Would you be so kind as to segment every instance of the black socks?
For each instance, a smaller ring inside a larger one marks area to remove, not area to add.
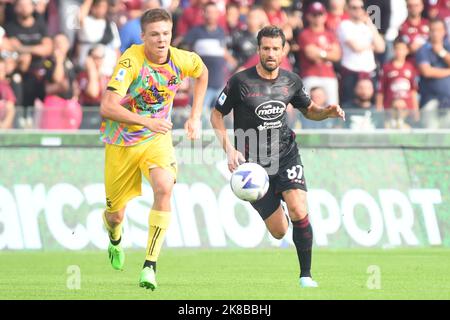
[[[311,259],[312,253],[311,253],[313,241],[313,232],[308,215],[306,217],[298,221],[292,221],[293,227],[293,241],[296,247],[298,257],[301,271],[300,277],[311,277]]]

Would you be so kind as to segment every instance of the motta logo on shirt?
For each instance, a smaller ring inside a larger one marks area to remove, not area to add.
[[[269,121],[274,120],[282,116],[286,109],[286,105],[282,101],[272,100],[273,101],[268,101],[261,104],[255,109],[255,112],[258,117],[263,120]]]

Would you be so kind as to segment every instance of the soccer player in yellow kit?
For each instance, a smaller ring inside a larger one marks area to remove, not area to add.
[[[140,286],[154,290],[157,286],[156,277],[156,264],[164,238],[165,233],[169,226],[171,214],[170,201],[172,190],[176,180],[177,168],[172,142],[170,117],[174,96],[183,79],[187,77],[195,78],[191,116],[184,125],[189,139],[198,139],[201,125],[200,118],[208,80],[208,71],[198,54],[171,47],[172,27],[171,17],[164,9],[152,9],[142,14],[141,23],[143,44],[130,46],[119,59],[101,103],[100,112],[104,120],[101,127],[102,139],[105,143],[105,172],[106,210],[103,216],[104,224],[108,232],[110,240],[108,251],[112,267],[118,270],[123,269],[125,257],[124,252],[120,245],[122,225],[126,203],[136,196],[141,195],[142,174],[149,180],[154,194],[154,202],[149,215],[149,228],[145,262],[139,280]]]

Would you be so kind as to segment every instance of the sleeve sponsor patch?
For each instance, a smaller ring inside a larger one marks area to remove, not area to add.
[[[115,80],[120,81],[118,82],[122,82],[124,79],[126,74],[126,70],[121,68],[117,73],[116,78],[115,76]]]
[[[218,103],[222,106],[225,102],[227,98],[227,96],[223,91],[222,94],[219,96]]]

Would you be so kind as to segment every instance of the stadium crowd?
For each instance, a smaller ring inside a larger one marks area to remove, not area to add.
[[[337,121],[315,122],[305,120],[288,108],[292,126],[300,128],[408,128],[412,127],[449,128],[450,90],[450,0],[325,0],[319,1],[297,0],[39,0],[0,0],[0,128],[93,128],[99,125],[98,112],[86,112],[89,106],[98,107],[117,58],[131,45],[141,43],[139,17],[147,8],[164,7],[174,16],[173,45],[197,52],[209,69],[210,77],[204,108],[206,117],[229,76],[238,71],[257,64],[256,34],[261,27],[270,24],[282,27],[288,39],[285,57],[281,67],[299,73],[316,104],[325,105],[339,103],[350,116],[350,120],[345,123]],[[190,101],[190,84],[187,80],[180,88],[174,104],[174,122],[188,109]]]

